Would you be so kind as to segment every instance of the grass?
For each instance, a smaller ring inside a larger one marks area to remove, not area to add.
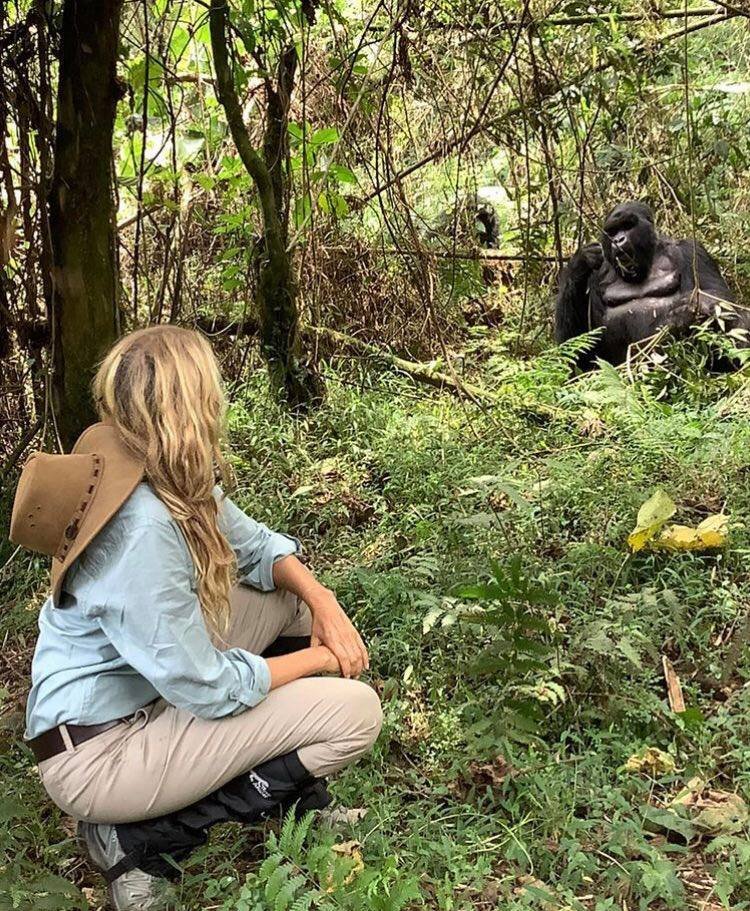
[[[730,793],[750,803],[750,667],[742,633],[748,606],[747,576],[750,434],[737,378],[704,379],[693,354],[678,346],[669,353],[683,380],[662,370],[630,383],[609,369],[567,385],[565,357],[547,353],[512,362],[502,339],[478,334],[471,354],[480,379],[500,394],[500,404],[487,410],[415,387],[406,379],[366,371],[354,386],[343,369],[329,371],[327,404],[308,419],[293,421],[271,402],[261,373],[235,393],[230,422],[239,501],[253,515],[302,538],[314,567],[336,591],[371,646],[373,683],[384,698],[385,727],[372,756],[336,779],[332,788],[343,804],[369,808],[366,818],[341,834],[316,827],[283,836],[225,826],[187,866],[172,903],[189,911],[208,908],[454,909],[740,909],[750,907],[750,840],[742,813],[716,815],[710,826],[696,816],[710,797],[724,810]],[[29,755],[17,739],[43,568],[19,554],[3,572],[4,704],[2,747],[0,908],[97,908],[103,899],[99,882],[76,856],[69,825],[44,797]],[[625,542],[640,505],[658,487],[668,492],[679,506],[678,520],[692,523],[722,509],[734,517],[730,545],[718,554],[628,554]],[[670,658],[682,682],[688,711],[680,717],[668,708],[661,656]],[[648,747],[661,749],[662,760],[638,773],[623,769],[628,759]],[[669,804],[697,777],[698,807],[676,810]],[[503,583],[469,601],[460,590],[492,581],[493,564]],[[351,841],[337,865],[329,875],[332,843]]]

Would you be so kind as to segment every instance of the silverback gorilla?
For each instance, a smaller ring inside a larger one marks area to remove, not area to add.
[[[710,317],[720,316],[726,331],[750,328],[750,312],[733,306],[735,299],[713,259],[699,243],[688,240],[675,241],[656,233],[650,208],[641,202],[626,202],[615,207],[605,220],[600,242],[586,245],[574,255],[562,274],[556,307],[555,334],[558,344],[601,326],[603,331],[594,349],[584,356],[580,366],[590,366],[596,357],[618,364],[625,360],[630,346],[648,339],[664,327],[683,329]],[[734,333],[734,345],[745,348],[744,333]]]

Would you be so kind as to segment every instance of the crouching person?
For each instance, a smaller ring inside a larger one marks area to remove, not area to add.
[[[367,753],[377,736],[383,719],[377,694],[357,678],[368,665],[367,648],[336,600],[297,559],[298,542],[248,518],[215,484],[226,468],[220,451],[224,406],[218,367],[206,339],[187,330],[166,326],[137,331],[119,341],[104,360],[95,378],[94,393],[101,421],[83,433],[70,455],[33,454],[22,471],[10,529],[13,541],[52,557],[52,593],[41,611],[27,712],[27,741],[37,759],[43,785],[54,803],[79,821],[79,843],[107,880],[115,909],[155,908],[155,880],[175,870],[164,855],[180,860],[205,841],[210,825],[230,819],[251,823],[295,805],[300,810],[322,808],[329,802],[324,779]]]

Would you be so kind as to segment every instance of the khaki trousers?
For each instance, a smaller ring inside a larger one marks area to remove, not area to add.
[[[331,677],[310,677],[273,689],[261,703],[238,715],[212,720],[198,718],[160,699],[138,711],[134,718],[41,763],[39,769],[44,787],[53,801],[65,812],[80,820],[105,823],[123,823],[157,817],[189,805],[232,779],[271,758],[296,750],[301,762],[314,777],[327,776],[364,755],[374,743],[383,721],[380,703],[375,690],[360,681]],[[244,586],[237,586],[232,595],[232,616],[223,647],[242,647],[259,655],[280,635],[296,636],[309,635],[312,621],[307,607],[286,592],[261,593]]]

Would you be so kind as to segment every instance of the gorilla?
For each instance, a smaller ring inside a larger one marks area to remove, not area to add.
[[[583,356],[580,366],[589,368],[597,357],[618,365],[626,360],[630,346],[646,341],[664,327],[682,330],[707,318],[720,316],[725,331],[744,330],[732,333],[735,347],[747,347],[747,331],[750,327],[750,311],[734,306],[735,299],[711,256],[699,243],[688,240],[675,241],[657,233],[650,207],[640,202],[626,202],[615,207],[605,219],[600,241],[583,247],[572,257],[561,276],[555,316],[555,339],[560,343],[599,327],[604,327],[594,349]]]
[[[484,203],[479,203],[475,212],[475,232],[480,247],[491,249],[497,247],[500,235],[500,224],[499,219],[495,210],[490,204]]]

